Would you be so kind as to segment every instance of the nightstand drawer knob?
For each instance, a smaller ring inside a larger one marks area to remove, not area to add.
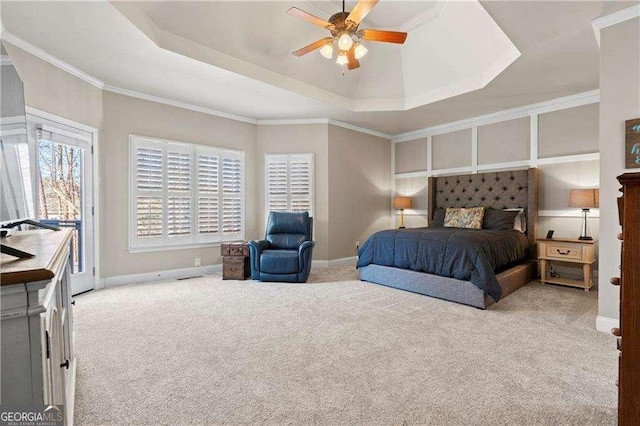
[[[617,236],[617,237],[619,240],[623,240],[623,235],[622,233],[618,233]]]
[[[571,253],[571,250],[568,250],[568,249],[565,251],[558,249],[556,250],[558,254],[563,255],[567,255]]]
[[[619,277],[612,277],[610,280],[610,282],[612,285],[619,286],[621,281]]]
[[[620,328],[616,327],[615,327],[611,329],[611,333],[615,336],[620,337],[621,335],[621,333]]]

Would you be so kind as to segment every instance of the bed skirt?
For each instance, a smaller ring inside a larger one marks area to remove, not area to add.
[[[392,267],[371,264],[359,269],[360,280],[383,285],[475,307],[485,309],[496,302],[491,296],[485,295],[483,291],[470,282],[409,270]],[[502,272],[496,275],[499,284],[502,289],[502,298],[533,280],[537,274],[537,263],[533,261],[527,261]]]

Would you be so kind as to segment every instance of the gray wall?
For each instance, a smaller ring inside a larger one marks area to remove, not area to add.
[[[598,138],[599,134],[599,104],[591,104],[574,108],[539,115],[539,158],[544,158],[575,154],[599,152]]]
[[[257,171],[258,217],[259,228],[263,234],[265,228],[264,185],[264,154],[314,153],[314,237],[316,244],[313,253],[313,260],[329,260],[329,207],[328,203],[329,189],[328,165],[329,161],[328,146],[328,124],[307,124],[305,125],[290,125],[258,126],[257,133]]]
[[[396,145],[395,152],[395,173],[403,173],[421,171],[426,170],[428,166],[428,158],[427,139],[425,138],[404,142],[400,145]]]
[[[314,260],[330,260],[355,256],[355,241],[363,242],[372,233],[389,227],[390,189],[390,158],[391,148],[389,140],[327,124],[288,125],[258,126],[257,135],[258,171],[259,217],[260,229],[264,229],[265,218],[264,211],[264,154],[305,153],[314,153],[314,238],[316,242],[313,256]]]
[[[10,56],[24,83],[25,101],[26,105],[99,129],[102,127],[102,90],[52,65],[9,43],[4,42]]]
[[[389,140],[335,126],[329,125],[328,139],[329,155],[328,173],[329,179],[329,260],[355,256],[355,241],[362,243],[374,232],[389,228],[390,188],[390,168],[391,144]]]
[[[478,164],[482,165],[505,162],[526,160],[530,158],[530,117],[525,117],[519,119],[506,121],[478,127]]]
[[[256,125],[235,121],[117,94],[104,92],[104,128],[99,150],[101,183],[100,210],[101,215],[100,238],[100,253],[102,276],[107,277],[193,267],[195,258],[200,257],[203,265],[220,264],[221,260],[219,247],[210,247],[129,254],[128,247],[128,187],[129,134],[136,134],[184,142],[236,149],[244,151],[245,171],[245,239],[254,239],[259,235],[255,216],[258,210],[256,181]]]
[[[640,118],[640,18],[635,18],[601,30],[600,63],[600,115],[599,119],[600,175],[600,201],[602,207],[600,221],[600,269],[599,316],[615,319],[619,318],[619,289],[609,284],[609,279],[614,276],[619,276],[620,244],[616,237],[620,230],[616,200],[619,195],[619,184],[615,177],[625,172],[624,157],[625,129],[625,120]]]
[[[434,169],[438,169],[453,168],[471,166],[471,152],[472,148],[471,139],[471,129],[467,129],[438,135],[432,137],[432,151],[433,159],[432,164]]]

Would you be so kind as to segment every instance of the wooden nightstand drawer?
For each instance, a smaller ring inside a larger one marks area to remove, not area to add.
[[[582,246],[568,243],[567,244],[559,243],[548,243],[544,245],[546,246],[545,257],[560,260],[582,260]]]

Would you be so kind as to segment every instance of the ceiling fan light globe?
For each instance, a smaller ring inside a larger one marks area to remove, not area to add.
[[[320,50],[321,55],[326,58],[328,59],[332,59],[333,55],[333,47],[331,43],[327,43],[329,44],[324,45]]]
[[[352,46],[354,42],[350,35],[346,32],[342,32],[339,37],[338,42],[338,48],[341,50],[349,50]]]
[[[368,50],[365,46],[360,43],[357,43],[355,48],[354,51],[355,57],[356,59],[360,59],[366,55],[368,51]]]
[[[337,58],[336,63],[339,65],[345,65],[348,63],[348,59],[346,55],[344,54],[339,54]]]

